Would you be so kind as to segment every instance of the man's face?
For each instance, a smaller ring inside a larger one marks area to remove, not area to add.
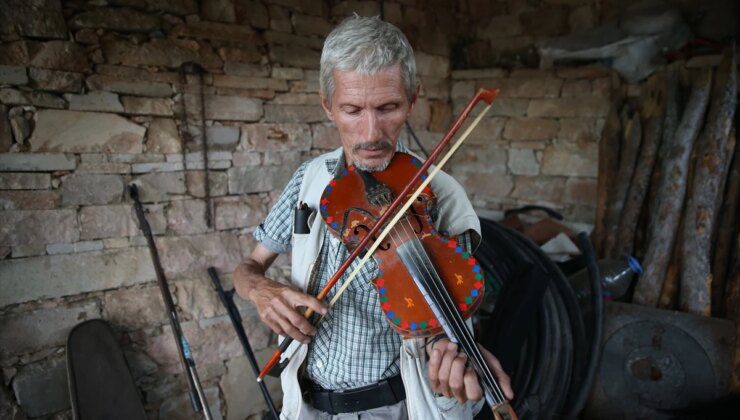
[[[360,169],[368,171],[382,171],[387,167],[394,153],[399,134],[415,103],[416,93],[413,98],[409,98],[404,87],[400,64],[379,71],[372,75],[365,75],[352,71],[335,70],[333,74],[335,85],[330,108],[327,98],[322,98],[322,104],[328,116],[337,126],[348,165],[352,164]]]

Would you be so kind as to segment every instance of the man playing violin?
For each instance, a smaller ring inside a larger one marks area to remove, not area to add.
[[[412,47],[398,28],[377,18],[353,16],[343,21],[326,39],[321,57],[320,84],[322,105],[329,119],[336,124],[341,140],[341,148],[306,162],[299,167],[265,220],[255,232],[258,244],[251,254],[234,272],[234,283],[238,294],[254,303],[262,320],[275,332],[295,339],[287,353],[291,358],[281,375],[284,397],[281,418],[322,419],[356,418],[365,419],[445,419],[470,418],[481,408],[483,392],[476,374],[468,365],[466,356],[446,338],[403,340],[390,326],[381,310],[377,294],[371,282],[377,275],[377,266],[372,259],[362,268],[357,279],[331,309],[314,297],[349,254],[347,248],[323,226],[315,208],[328,179],[348,166],[373,173],[384,171],[397,151],[406,151],[396,141],[417,100],[419,89],[415,80],[416,67]],[[479,222],[461,186],[448,175],[441,173],[430,183],[438,199],[437,228],[447,232],[469,251],[479,244]],[[264,276],[278,254],[292,251],[292,285],[283,285]],[[309,233],[295,233],[293,213],[300,203],[314,204]],[[509,379],[494,356],[483,349],[484,359],[498,379],[507,397],[512,397]],[[303,307],[326,316],[316,327],[303,317]]]

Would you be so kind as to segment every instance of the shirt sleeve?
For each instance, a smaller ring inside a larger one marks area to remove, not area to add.
[[[308,162],[304,162],[295,172],[281,194],[276,203],[270,211],[266,218],[253,233],[255,239],[262,245],[269,250],[276,253],[285,253],[289,252],[291,248],[292,228],[292,215],[297,203],[302,181]]]
[[[465,252],[471,253],[474,251],[472,243],[472,236],[475,232],[474,230],[470,229],[457,236],[457,242]]]

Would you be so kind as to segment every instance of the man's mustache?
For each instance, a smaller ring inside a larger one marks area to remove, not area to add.
[[[353,151],[364,150],[374,151],[390,149],[392,148],[392,143],[387,140],[380,140],[378,141],[370,142],[358,144],[353,147]]]

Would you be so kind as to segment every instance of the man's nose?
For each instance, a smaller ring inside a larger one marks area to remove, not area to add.
[[[383,137],[382,131],[380,126],[380,122],[377,114],[374,110],[370,110],[370,111],[366,113],[365,124],[365,141],[377,141],[382,139]]]

